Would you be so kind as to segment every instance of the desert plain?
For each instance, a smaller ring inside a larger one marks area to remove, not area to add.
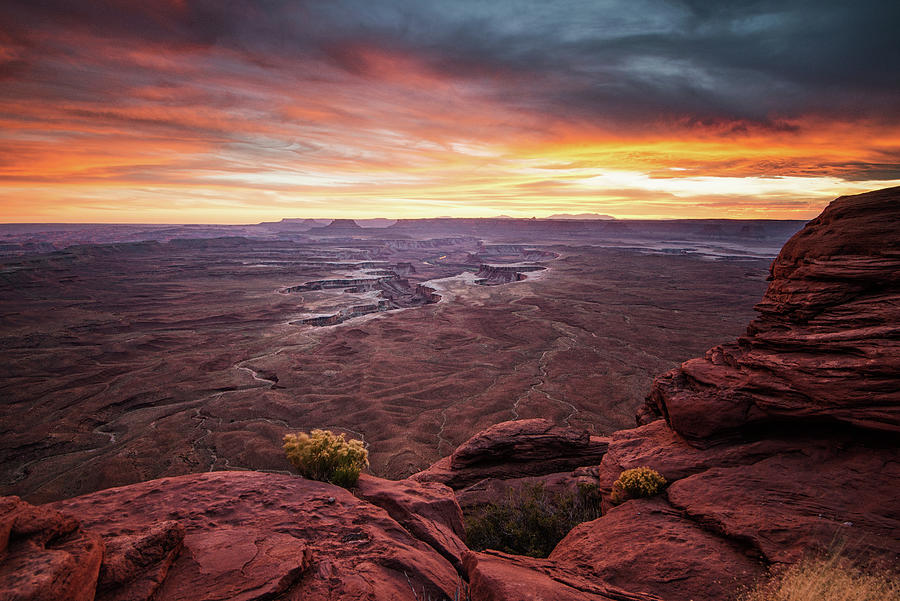
[[[800,222],[575,222],[511,220],[410,220],[379,228],[338,221],[329,225],[285,221],[253,227],[203,230],[187,227],[132,232],[124,227],[39,232],[8,225],[0,286],[3,361],[0,491],[40,503],[164,476],[219,470],[288,471],[280,441],[287,432],[323,427],[366,442],[373,475],[402,478],[426,467],[484,428],[509,419],[541,417],[603,435],[631,425],[654,377],[716,343],[740,335],[764,289],[770,258]]]

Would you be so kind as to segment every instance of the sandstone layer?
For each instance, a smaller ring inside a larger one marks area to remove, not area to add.
[[[506,480],[561,472],[600,461],[608,447],[608,438],[589,435],[589,431],[557,426],[548,420],[536,418],[499,423],[477,434],[461,445],[448,457],[441,460],[426,470],[413,475],[411,479],[423,482],[440,482],[457,490],[488,478]]]
[[[900,433],[900,388],[896,385],[900,368],[900,229],[900,188],[836,199],[824,212],[788,241],[770,269],[771,284],[756,309],[761,313],[738,342],[714,347],[702,358],[692,360],[656,379],[650,398],[652,408],[662,414],[676,431],[700,444],[742,429],[786,421],[802,420],[807,424],[837,421],[874,430]]]
[[[72,516],[69,520],[106,541],[107,552],[100,570],[97,599],[214,600],[244,601],[270,599],[451,599],[463,583],[451,561],[460,564],[465,548],[458,536],[461,527],[459,509],[449,490],[438,485],[385,481],[367,477],[361,482],[359,498],[339,487],[291,476],[253,472],[223,472],[162,479],[93,493],[53,504],[54,509]]]

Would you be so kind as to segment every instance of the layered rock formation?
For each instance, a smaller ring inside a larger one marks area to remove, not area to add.
[[[900,235],[900,188],[840,199],[787,243],[771,269],[771,284],[745,337],[732,344],[722,345],[656,379],[641,418],[643,427],[613,433],[600,466],[579,470],[594,477],[606,497],[603,517],[574,529],[545,560],[523,560],[494,554],[479,563],[488,575],[470,571],[470,582],[478,583],[479,598],[515,598],[498,574],[514,574],[519,583],[533,579],[537,588],[551,578],[558,599],[607,598],[582,583],[604,583],[635,593],[655,594],[668,600],[720,600],[759,577],[768,565],[795,562],[806,554],[838,547],[872,565],[896,566],[900,555],[900,510],[895,493],[900,477],[900,456],[895,437],[900,415],[900,312]],[[652,465],[671,483],[660,498],[629,501],[614,509],[607,496],[622,470]]]
[[[62,599],[74,601],[89,601],[93,598],[104,552],[104,545],[98,533],[85,531],[76,519],[47,508],[33,506],[14,497],[0,498],[0,598],[5,600],[24,599],[39,601]]]
[[[482,285],[499,285],[522,280],[527,279],[526,272],[543,271],[545,267],[538,265],[516,264],[511,265],[499,264],[481,264],[478,271],[475,275],[476,279],[474,283]]]
[[[900,386],[896,385],[900,366],[900,224],[900,189],[892,188],[872,193],[836,199],[823,213],[787,242],[771,268],[771,283],[761,303],[756,306],[761,316],[750,324],[746,335],[736,342],[715,347],[702,358],[692,360],[655,380],[649,403],[680,434],[702,444],[753,426],[801,419],[807,424],[836,421],[887,432],[900,433]]]
[[[98,492],[36,508],[9,497],[0,503],[0,599],[27,599],[458,599],[468,594],[472,600],[721,601],[765,574],[766,569],[836,545],[872,565],[897,565],[900,555],[900,508],[896,495],[900,464],[896,433],[900,428],[898,308],[900,188],[839,199],[787,244],[772,267],[772,282],[747,335],[656,379],[638,427],[601,437],[538,419],[501,423],[478,434],[426,471],[399,483],[364,476],[355,492],[290,476],[249,472],[222,472],[162,479]],[[545,560],[492,552],[476,553],[465,548],[459,502],[482,504],[504,487],[537,480],[559,487],[588,479],[604,494],[604,516],[575,528]],[[670,482],[663,494],[612,506],[608,494],[622,470],[651,465]]]
[[[219,472],[162,479],[85,495],[43,507],[35,507],[7,498],[1,523],[10,540],[0,573],[0,598],[5,600],[32,599],[164,600],[363,599],[452,599],[465,585],[454,565],[461,567],[464,553],[461,514],[450,490],[441,485],[362,478],[356,496],[337,486],[290,476],[252,472]]]

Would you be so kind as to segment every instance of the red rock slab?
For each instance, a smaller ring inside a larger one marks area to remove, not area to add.
[[[217,472],[160,479],[102,491],[54,503],[84,521],[87,527],[109,536],[146,529],[166,520],[175,520],[185,528],[184,547],[156,594],[156,601],[219,600],[246,601],[278,597],[285,600],[310,599],[416,599],[413,590],[438,598],[452,595],[458,585],[458,575],[450,563],[429,546],[414,537],[383,510],[357,498],[343,488],[291,476],[251,472]]]
[[[825,447],[833,444],[832,440],[816,439],[802,436],[795,438],[766,438],[731,444],[721,444],[705,448],[694,447],[667,425],[663,419],[637,428],[618,431],[612,434],[610,444],[597,473],[601,490],[607,493],[623,470],[646,466],[656,469],[670,483],[714,467],[726,467],[751,464],[779,453],[798,450],[809,447]]]
[[[171,520],[153,524],[148,529],[138,532],[105,538],[106,550],[100,571],[98,583],[97,601],[148,601],[152,599],[168,574],[169,569],[182,550],[185,532],[180,523]]]
[[[90,601],[94,599],[98,574],[104,550],[103,542],[97,534],[85,531],[75,519],[48,508],[33,506],[14,497],[0,497],[0,598],[4,601],[55,601],[59,600]]]
[[[609,439],[604,437],[591,436],[588,431],[556,425],[548,420],[536,418],[504,422],[492,426],[480,432],[458,447],[451,456],[444,458],[425,470],[411,476],[412,480],[441,482],[455,489],[463,488],[486,478],[505,479],[544,475],[571,470],[581,466],[598,464],[606,450]]]
[[[452,563],[458,570],[462,570],[462,559],[467,550],[464,543],[465,531],[462,512],[453,490],[442,484],[431,482],[422,483],[409,480],[391,481],[362,474],[353,492],[356,496],[385,510],[391,518],[398,522],[418,539],[425,542]]]
[[[702,528],[696,523],[685,518],[662,498],[630,500],[600,518],[577,526],[554,549],[549,559],[586,580],[603,582],[628,591],[650,593],[671,601],[719,601],[729,598],[741,585],[748,585],[764,574],[764,565],[744,549]]]
[[[880,559],[894,566],[900,557],[900,503],[897,496],[897,486],[900,481],[900,452],[896,449],[871,449],[849,446],[835,445],[831,448],[810,448],[799,452],[774,456],[749,466],[715,468],[676,482],[668,490],[669,501],[692,518],[734,540],[748,541],[771,562],[796,562],[804,553],[827,549],[836,544],[846,547],[848,551],[864,553],[872,560]]]
[[[530,462],[556,457],[581,456],[587,451],[596,451],[600,456],[605,450],[601,443],[592,444],[589,431],[558,426],[548,420],[538,418],[503,422],[490,427],[480,432],[458,447],[451,456],[451,469],[460,469],[484,463],[501,462],[506,459],[518,462]]]
[[[538,560],[490,551],[483,553],[469,552],[465,563],[469,578],[469,592],[471,601],[663,601],[658,597],[648,594],[627,592],[605,584],[585,580],[569,573],[547,560]]]

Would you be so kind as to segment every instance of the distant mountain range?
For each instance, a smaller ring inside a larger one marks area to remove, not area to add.
[[[591,213],[582,213],[580,214],[555,214],[548,217],[545,219],[558,220],[615,220],[616,218],[610,215]]]
[[[327,226],[334,220],[328,219],[285,218],[278,222],[262,222],[257,225],[274,227],[282,229],[295,229],[300,230],[316,227]],[[548,220],[616,220],[614,216],[594,213],[568,214],[564,213],[541,218]],[[369,219],[354,219],[355,223],[363,228],[379,228],[388,227],[396,223],[397,219],[381,218],[371,218]],[[504,214],[495,216],[489,219],[516,219],[518,218]],[[449,216],[441,216],[433,219],[454,219]],[[338,222],[346,222],[352,220],[339,219]]]
[[[546,217],[534,218],[533,216],[532,219],[552,220],[615,220],[616,218],[610,215],[591,213],[583,213],[581,214],[556,214]],[[491,219],[528,219],[524,217],[519,217],[519,218],[504,214],[500,214],[490,218]],[[445,219],[451,219],[451,217],[442,217]]]
[[[273,226],[277,228],[296,229],[306,229],[323,226],[327,226],[336,221],[345,223],[352,221],[357,225],[363,228],[371,228],[388,227],[396,223],[396,219],[381,218],[361,219],[350,220],[342,219],[315,219],[293,218],[285,218],[278,222],[262,222],[257,225],[264,226]]]

